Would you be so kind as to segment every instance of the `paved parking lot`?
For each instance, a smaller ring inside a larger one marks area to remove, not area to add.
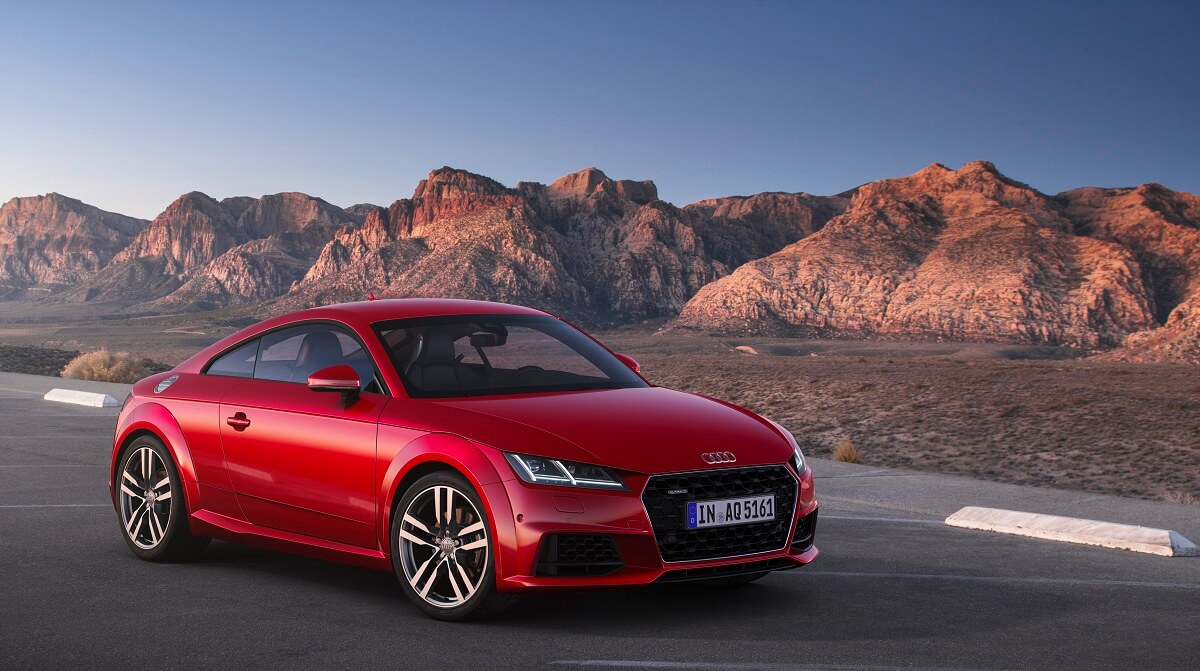
[[[217,542],[195,564],[157,565],[139,561],[126,549],[107,498],[105,468],[115,412],[42,402],[36,379],[0,374],[0,669],[76,668],[477,668],[774,670],[791,669],[1129,669],[1198,668],[1200,653],[1200,559],[1158,557],[952,529],[938,523],[945,513],[969,502],[1067,514],[1106,514],[1110,519],[1168,526],[1200,541],[1200,509],[817,462],[818,493],[823,502],[817,541],[823,555],[810,567],[771,576],[749,587],[727,590],[689,586],[529,597],[502,618],[484,623],[446,624],[426,619],[404,599],[392,576]]]

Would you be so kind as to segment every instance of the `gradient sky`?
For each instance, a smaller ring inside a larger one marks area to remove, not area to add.
[[[1082,185],[1121,186],[1155,180],[1177,190],[1200,191],[1200,3],[661,3],[606,2],[358,4],[254,3],[129,4],[7,3],[0,9],[0,199],[56,191],[114,211],[150,218],[185,191],[200,190],[218,197],[300,190],[342,205],[406,198],[427,171],[445,164],[483,173],[511,186],[520,180],[547,181],[593,164],[615,178],[654,179],[664,199],[680,204],[707,197],[774,190],[834,193],[877,178],[908,174],[930,163],[992,159],[1004,173],[1050,193]]]

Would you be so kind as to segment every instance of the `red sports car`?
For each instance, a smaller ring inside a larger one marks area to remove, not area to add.
[[[818,555],[813,543],[817,511],[812,476],[793,437],[779,425],[727,402],[653,386],[640,376],[638,366],[554,315],[524,307],[475,301],[406,299],[373,301],[316,308],[273,318],[229,336],[169,371],[137,382],[118,416],[109,483],[125,540],[137,556],[155,561],[185,558],[216,537],[394,572],[413,603],[435,618],[455,620],[498,612],[526,590],[620,586],[695,580],[737,584],[808,563]]]

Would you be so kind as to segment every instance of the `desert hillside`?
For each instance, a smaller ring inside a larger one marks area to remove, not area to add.
[[[1086,348],[1117,346],[1129,341],[1128,356],[1157,354],[1196,360],[1194,312],[1200,296],[1197,286],[1200,264],[1200,213],[1195,197],[1152,185],[1126,190],[1081,190],[1050,197],[1002,175],[989,163],[977,161],[954,171],[936,164],[908,177],[870,183],[856,190],[846,211],[809,237],[741,267],[699,291],[671,325],[727,333],[875,335],[1054,344]]]
[[[386,206],[365,204],[343,208],[301,193],[218,199],[196,192],[183,195],[150,223],[106,212],[56,194],[12,200],[0,207],[0,299],[25,302],[31,312],[74,306],[118,316],[239,309],[252,316],[375,295],[484,298],[540,306],[591,327],[669,318],[668,328],[726,335],[799,335],[906,338],[1058,345],[1102,352],[1109,359],[1200,362],[1200,198],[1152,184],[1120,189],[1082,188],[1051,196],[1007,177],[985,161],[954,170],[936,163],[910,176],[868,183],[844,194],[771,193],[708,199],[681,208],[660,199],[652,181],[613,180],[595,167],[567,175],[548,185],[527,181],[510,188],[486,177],[450,167],[432,171],[411,194]]]

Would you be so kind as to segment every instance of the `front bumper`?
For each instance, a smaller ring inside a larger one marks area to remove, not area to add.
[[[818,505],[815,495],[811,470],[807,469],[800,476],[787,542],[780,548],[769,551],[693,561],[664,562],[641,495],[649,477],[630,477],[625,481],[630,491],[616,492],[530,485],[515,479],[494,483],[484,487],[497,529],[497,587],[502,592],[538,590],[596,588],[703,579],[793,568],[809,563],[819,555],[812,539]],[[620,567],[600,575],[546,575],[542,540],[559,535],[582,534],[611,537],[620,556]],[[802,537],[795,536],[798,525]],[[494,503],[504,501],[508,506]]]

